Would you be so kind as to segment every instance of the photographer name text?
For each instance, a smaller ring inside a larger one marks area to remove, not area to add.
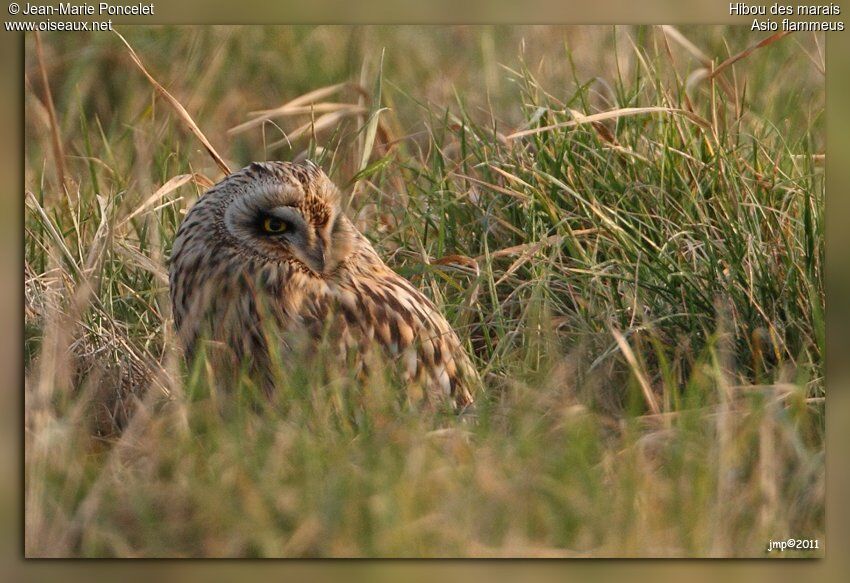
[[[155,8],[153,3],[143,4],[123,5],[102,2],[95,4],[83,4],[61,3],[55,5],[24,4],[21,8],[19,14],[23,16],[146,16],[155,14]]]

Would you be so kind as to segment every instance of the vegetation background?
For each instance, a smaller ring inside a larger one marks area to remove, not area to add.
[[[391,265],[426,291],[455,323],[486,381],[473,422],[415,409],[395,398],[395,386],[327,386],[308,371],[290,371],[273,403],[255,401],[247,384],[224,396],[210,389],[205,363],[181,364],[168,311],[166,257],[182,213],[222,174],[178,112],[154,89],[117,35],[51,35],[27,37],[25,198],[26,554],[32,556],[765,556],[768,540],[820,539],[820,550],[781,553],[811,557],[824,551],[824,338],[823,241],[824,79],[822,35],[766,36],[731,27],[132,27],[121,31],[149,71],[182,105],[232,170],[258,159],[315,159],[350,197],[350,214]]]

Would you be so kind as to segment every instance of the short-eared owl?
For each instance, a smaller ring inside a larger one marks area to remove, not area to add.
[[[340,192],[320,168],[309,162],[304,165],[279,162],[255,163],[231,175],[209,190],[189,211],[176,234],[170,265],[170,288],[174,317],[181,341],[191,356],[201,336],[225,347],[230,358],[261,372],[270,366],[269,351],[278,350],[284,360],[294,358],[322,338],[335,342],[342,354],[355,355],[356,369],[361,373],[370,349],[379,345],[382,358],[396,363],[406,383],[419,385],[430,402],[448,402],[460,408],[470,404],[478,376],[453,329],[432,303],[416,288],[385,265],[372,246],[340,210]]]

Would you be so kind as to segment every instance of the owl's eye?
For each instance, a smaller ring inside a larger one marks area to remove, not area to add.
[[[288,227],[286,223],[282,220],[274,217],[266,217],[263,223],[263,230],[267,233],[274,234],[278,234],[286,232]]]

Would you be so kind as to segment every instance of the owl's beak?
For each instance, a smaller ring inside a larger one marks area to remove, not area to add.
[[[309,257],[311,265],[309,266],[316,272],[322,275],[325,271],[326,261],[324,245],[322,241],[318,240],[310,250]]]

